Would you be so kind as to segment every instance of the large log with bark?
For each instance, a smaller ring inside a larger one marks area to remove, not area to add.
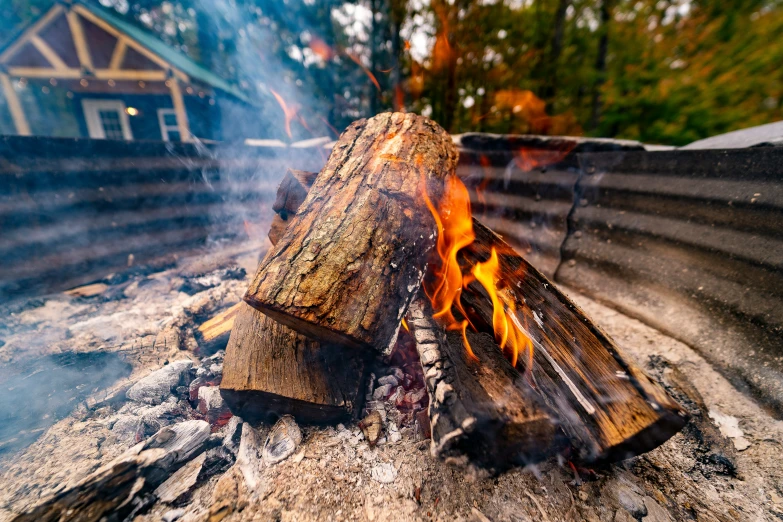
[[[555,421],[548,412],[542,401],[506,359],[492,337],[485,333],[467,332],[476,360],[470,360],[466,351],[459,331],[448,332],[432,318],[432,309],[424,296],[420,296],[411,306],[409,316],[430,398],[431,452],[434,456],[458,465],[474,463],[497,471],[516,465],[522,466],[542,460],[556,450],[566,446],[566,441],[559,434]]]
[[[263,419],[270,413],[294,415],[299,421],[317,423],[337,421],[351,416],[358,411],[365,374],[366,354],[338,345],[322,344],[290,329],[242,302],[236,316],[224,359],[223,378],[220,385],[221,394],[235,412],[250,420]]]
[[[474,218],[475,242],[461,252],[461,263],[467,266],[486,261],[494,248],[498,254],[501,276],[499,282],[500,294],[517,313],[516,320],[534,343],[534,361],[531,369],[534,397],[520,398],[519,402],[529,408],[538,403],[544,406],[550,417],[569,438],[578,458],[584,461],[619,460],[651,450],[667,440],[684,426],[687,416],[680,406],[623,354],[613,341],[552,283],[498,236]],[[479,283],[473,281],[462,295],[463,301],[475,315],[472,322],[484,332],[493,333],[493,305]],[[468,367],[468,361],[451,352],[456,341],[421,355],[425,373],[431,370],[429,359],[440,360],[447,358],[456,366]],[[280,190],[306,191],[312,177],[288,175]],[[465,435],[461,433],[457,442],[435,452],[444,456],[463,452]],[[439,421],[445,426],[458,426],[467,414],[451,413]],[[452,374],[437,377],[450,383],[465,370],[454,368]],[[435,384],[430,393],[432,404],[438,404]],[[518,368],[525,371],[523,357]],[[437,436],[439,430],[433,429],[433,442]],[[522,458],[526,453],[520,445]]]
[[[434,223],[421,196],[422,184],[435,200],[442,191],[442,179],[455,171],[458,153],[448,133],[429,119],[412,114],[384,113],[370,119],[354,122],[341,136],[324,167],[278,243],[263,259],[245,297],[249,304],[280,322],[315,339],[362,348],[370,347],[387,354],[396,338],[401,319],[419,289],[428,252],[434,244]]]
[[[281,324],[244,303],[239,303],[234,314],[236,327],[232,329],[225,358],[221,394],[235,412],[250,420],[264,418],[271,413],[279,415],[292,414],[301,422],[315,423],[332,422],[352,416],[359,411],[367,361],[365,353],[346,353],[350,348],[330,344],[323,345]],[[273,209],[276,215],[269,232],[269,239],[273,245],[277,244],[289,222],[289,216],[293,216],[303,201],[317,174],[290,168],[279,186]]]

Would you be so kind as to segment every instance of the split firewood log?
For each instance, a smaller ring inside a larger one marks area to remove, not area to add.
[[[276,245],[288,226],[289,218],[296,214],[299,207],[306,197],[309,188],[313,183],[318,173],[315,173],[293,169],[289,169],[278,188],[277,196],[272,208],[275,212],[268,236],[272,244]]]
[[[617,345],[550,281],[492,231],[474,219],[473,228],[476,237],[473,243],[460,251],[461,263],[468,266],[487,261],[495,250],[499,263],[498,294],[515,327],[524,333],[532,343],[533,360],[530,368],[525,368],[525,357],[520,357],[520,371],[530,371],[534,388],[548,408],[559,419],[560,427],[569,438],[579,461],[622,460],[653,449],[669,439],[685,425],[687,414],[660,386],[652,381],[621,351]],[[473,281],[462,294],[462,304],[480,318],[484,331],[493,332],[494,305],[479,282]]]
[[[225,347],[229,339],[230,333],[237,315],[243,303],[238,303],[222,311],[200,325],[195,332],[201,353],[210,353],[216,351]]]
[[[242,302],[226,350],[221,386],[221,394],[234,412],[246,419],[262,419],[271,412],[278,415],[291,414],[300,422],[315,423],[331,422],[350,417],[359,411],[365,376],[366,354],[358,353],[354,349],[332,344],[322,344],[292,330]]]
[[[422,184],[436,200],[443,189],[442,178],[455,171],[458,154],[449,134],[429,119],[412,114],[384,113],[367,120],[360,120],[348,127],[335,146],[326,165],[277,244],[263,259],[245,298],[249,304],[280,322],[321,342],[331,342],[357,347],[370,347],[387,354],[393,345],[404,313],[419,289],[428,252],[434,244],[434,223],[421,196]]]
[[[244,303],[240,303],[225,355],[221,394],[235,412],[247,419],[260,419],[271,413],[279,415],[290,414],[301,422],[318,423],[332,422],[353,416],[359,411],[367,361],[366,354],[356,353],[351,349],[332,344],[323,345],[281,324]],[[289,168],[279,187],[273,209],[276,215],[269,232],[269,239],[275,246],[289,222],[288,217],[294,215],[305,197],[317,174]]]
[[[506,359],[492,337],[485,333],[468,333],[476,360],[469,360],[459,331],[448,332],[432,318],[433,312],[425,297],[421,296],[411,306],[408,316],[425,376],[425,381],[430,398],[431,452],[434,456],[459,465],[474,463],[497,471],[516,465],[525,465],[542,460],[554,451],[567,445],[541,400]]]
[[[461,263],[471,266],[488,260],[494,247],[498,255],[500,270],[500,293],[517,312],[516,320],[534,344],[534,359],[530,374],[539,403],[544,404],[551,417],[569,438],[578,458],[584,461],[619,460],[651,450],[666,441],[684,426],[688,416],[673,399],[630,361],[607,335],[599,328],[551,282],[499,237],[474,218],[473,227],[476,237],[472,245],[461,251]],[[474,281],[463,295],[463,301],[475,315],[474,324],[486,333],[493,333],[493,304],[479,284]],[[281,184],[281,190],[308,190],[308,176],[298,175]],[[521,371],[525,371],[523,357],[520,362]]]

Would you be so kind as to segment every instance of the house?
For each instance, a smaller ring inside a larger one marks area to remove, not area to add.
[[[189,57],[165,44],[155,36],[104,9],[81,0],[58,3],[0,47],[0,134],[8,134],[131,140],[189,141],[194,137],[213,140],[239,140],[249,133],[257,134],[252,125],[261,119],[247,117],[259,108],[237,88]]]

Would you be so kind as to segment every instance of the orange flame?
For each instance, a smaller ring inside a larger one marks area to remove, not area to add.
[[[326,62],[332,59],[336,54],[334,50],[319,37],[313,36],[309,43],[309,46],[313,53],[320,57],[324,61]]]
[[[488,261],[477,263],[464,275],[458,259],[459,251],[473,243],[475,236],[473,229],[469,194],[466,187],[458,177],[453,175],[446,178],[444,194],[437,209],[424,189],[423,198],[435,221],[438,234],[436,250],[440,263],[433,268],[434,281],[425,288],[434,310],[434,317],[451,330],[461,330],[465,347],[469,357],[477,361],[466,335],[467,327],[472,325],[469,317],[460,300],[463,290],[475,280],[486,289],[493,305],[493,328],[496,341],[509,358],[512,365],[516,365],[521,352],[526,349],[529,355],[527,371],[532,361],[532,342],[512,317],[515,311],[512,300],[504,297],[501,287],[501,277],[498,253],[493,247]],[[465,319],[458,321],[453,313],[454,307]]]
[[[566,142],[557,150],[548,150],[542,149],[524,148],[514,151],[514,161],[519,168],[524,172],[528,172],[537,167],[550,165],[558,163],[566,158],[576,145],[575,141]]]
[[[404,93],[401,85],[397,84],[395,87],[394,104],[394,108],[395,112],[405,112]]]
[[[359,58],[350,53],[346,51],[343,53],[347,56],[359,66],[369,78],[379,92],[382,90],[378,81],[371,71],[361,62]]]
[[[292,105],[287,104],[280,94],[270,88],[270,92],[271,92],[280,106],[284,113],[285,119],[285,131],[289,138],[293,138],[291,124],[295,118],[306,130],[311,131],[310,128],[299,112],[299,105],[290,104]]]
[[[472,225],[472,217],[468,190],[457,176],[448,176],[445,183],[445,191],[440,206],[437,210],[425,191],[425,203],[435,219],[438,232],[437,243],[437,252],[442,264],[435,270],[436,282],[430,295],[435,311],[434,318],[442,318],[450,326],[457,323],[451,311],[453,305],[460,307],[459,296],[463,287],[463,276],[457,257],[459,250],[471,244],[475,238]]]
[[[484,173],[484,177],[480,183],[473,188],[476,194],[476,198],[482,207],[486,206],[485,192],[492,178],[486,174],[492,167],[491,160],[486,155],[482,154],[479,157],[479,161],[482,167]]]
[[[479,262],[473,267],[472,272],[476,279],[485,289],[489,295],[493,305],[493,326],[495,338],[501,349],[508,354],[512,365],[516,366],[519,355],[523,350],[527,350],[532,358],[532,343],[526,334],[517,326],[512,318],[515,311],[512,300],[502,298],[499,288],[500,278],[500,270],[497,252],[493,246],[490,259],[484,263]],[[530,360],[526,369],[530,370]]]
[[[297,117],[297,109],[294,107],[289,107],[284,100],[275,90],[269,89],[282,109],[284,113],[285,119],[285,129],[288,136],[292,139],[291,123],[294,118]]]

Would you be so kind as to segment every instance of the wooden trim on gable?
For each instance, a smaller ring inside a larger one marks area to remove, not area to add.
[[[30,127],[25,115],[18,96],[7,74],[0,73],[0,82],[7,103],[10,110],[17,134],[24,136],[30,136],[31,132]]]
[[[95,78],[99,80],[125,80],[148,81],[163,81],[166,79],[167,75],[166,71],[130,70],[118,69],[120,70],[106,69],[101,69],[94,71]]]
[[[7,72],[13,77],[36,78],[75,79],[85,78],[89,80],[91,76],[85,76],[80,69],[70,68],[59,69],[51,68],[23,67],[10,67]],[[142,81],[164,81],[168,78],[166,71],[125,70],[99,69],[93,72],[92,78],[98,80],[112,80],[119,81],[123,80]]]
[[[125,57],[127,48],[127,39],[123,37],[119,37],[116,45],[113,51],[109,66],[109,70],[119,70]]]
[[[28,67],[8,67],[8,73],[10,76],[26,78],[45,78],[68,79],[78,79],[83,77],[82,70],[73,68],[59,69],[50,68]]]
[[[25,44],[29,42],[33,35],[37,35],[38,31],[50,23],[55,17],[63,12],[63,7],[60,5],[55,5],[43,16],[31,26],[14,42],[0,54],[0,63],[4,63],[18,51]]]
[[[35,48],[43,55],[53,68],[57,70],[65,70],[69,68],[61,58],[39,35],[36,34],[31,36],[30,41]]]
[[[87,9],[79,5],[74,5],[73,10],[86,19],[117,38],[118,39],[125,39],[127,45],[131,47],[158,65],[165,70],[169,70],[184,82],[189,82],[188,76],[184,73],[173,67],[167,62],[138,42],[127,35],[122,33],[106,22],[92,13]]]
[[[81,66],[90,70],[93,68],[93,64],[90,52],[78,14],[75,10],[76,5],[67,12],[67,18],[74,43]]]

